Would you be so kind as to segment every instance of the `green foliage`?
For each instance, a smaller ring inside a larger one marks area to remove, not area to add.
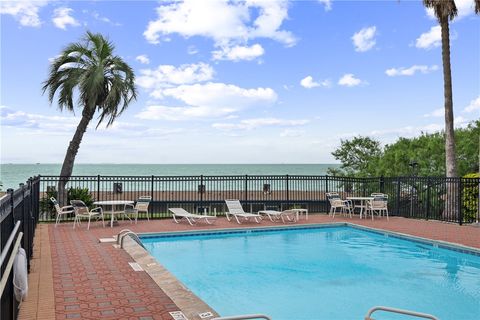
[[[377,163],[382,156],[382,152],[380,142],[374,139],[367,137],[358,136],[353,138],[352,140],[341,140],[341,146],[331,153],[336,159],[341,161],[342,164],[340,169],[333,169],[328,171],[329,174],[349,176],[372,176],[376,175]]]
[[[445,140],[443,131],[430,134],[422,133],[419,137],[409,138],[399,138],[396,142],[381,148],[379,141],[366,137],[356,137],[350,140],[342,140],[340,146],[332,154],[336,159],[342,161],[341,169],[329,169],[328,174],[339,176],[355,176],[359,177],[378,176],[409,176],[413,174],[412,169],[409,165],[413,160],[418,163],[416,175],[423,176],[445,176]],[[465,128],[455,129],[455,136],[457,155],[458,171],[461,176],[471,172],[479,171],[480,119],[471,123]]]
[[[463,216],[465,222],[472,222],[476,220],[478,210],[479,200],[479,186],[476,182],[475,178],[480,178],[480,173],[471,173],[473,174],[468,174],[463,177],[465,178],[474,180],[471,182],[473,183],[465,182],[462,192]]]
[[[74,188],[73,187],[68,189],[68,202],[70,202],[70,200],[79,200],[83,201],[86,205],[87,207],[91,208],[92,206],[94,201],[92,196],[90,193],[88,188],[78,188],[80,187]]]
[[[55,188],[53,187],[47,187],[47,190],[43,197],[40,200],[39,204],[40,208],[40,212],[47,213],[51,215],[55,214],[55,209],[53,204],[50,200],[51,197],[57,198],[57,192]]]

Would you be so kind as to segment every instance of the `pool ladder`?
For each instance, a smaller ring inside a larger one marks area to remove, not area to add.
[[[269,316],[261,314],[248,314],[246,315],[242,315],[230,316],[213,318],[212,320],[242,320],[255,319],[259,319],[272,320]]]
[[[390,307],[381,306],[377,306],[370,309],[364,319],[367,320],[375,320],[371,317],[374,312],[379,311],[389,312],[394,313],[412,316],[426,319],[435,320],[439,320],[438,318],[432,315],[408,310],[394,308]]]
[[[121,249],[123,246],[124,238],[127,236],[129,236],[136,242],[145,249],[147,249],[145,247],[136,233],[128,229],[124,229],[120,231],[117,236],[117,244],[119,244]]]

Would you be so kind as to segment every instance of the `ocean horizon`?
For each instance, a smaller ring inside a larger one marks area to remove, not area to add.
[[[326,175],[328,168],[335,168],[340,166],[340,164],[325,163],[311,164],[121,164],[115,163],[81,164],[74,165],[73,175],[84,176],[93,176],[97,175],[110,176],[186,176],[209,175],[320,175]],[[0,180],[2,183],[2,191],[11,188],[17,188],[20,183],[24,183],[28,178],[36,175],[51,176],[59,176],[61,168],[61,163],[42,163],[32,164],[8,163],[0,165]]]

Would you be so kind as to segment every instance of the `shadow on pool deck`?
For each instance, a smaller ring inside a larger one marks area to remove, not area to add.
[[[283,225],[263,220],[261,224],[253,223],[236,224],[220,217],[214,226],[199,223],[195,226],[191,226],[184,222],[176,225],[171,219],[146,221],[139,221],[137,225],[122,220],[115,228],[103,227],[98,222],[92,223],[91,230],[86,230],[86,224],[82,224],[80,228],[72,229],[72,223],[64,223],[55,228],[53,224],[39,225],[36,233],[34,258],[29,279],[30,292],[28,297],[21,307],[19,319],[51,319],[54,313],[56,319],[69,319],[73,318],[90,319],[173,319],[169,312],[180,310],[156,283],[144,272],[134,272],[128,263],[134,260],[123,250],[115,249],[111,243],[99,243],[97,239],[116,235],[120,230],[128,228],[137,233],[150,232],[196,230]],[[333,219],[324,214],[311,214],[307,221],[303,216],[298,224],[306,224],[340,222],[349,222],[365,226],[408,234],[429,239],[446,241],[480,249],[480,228],[472,226],[461,226],[449,223],[393,217],[388,221],[384,218],[372,220],[366,219],[337,217]]]

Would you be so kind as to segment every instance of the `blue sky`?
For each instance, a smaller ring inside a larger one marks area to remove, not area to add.
[[[46,79],[49,64],[67,43],[77,41],[88,30],[106,35],[116,46],[116,53],[124,58],[135,70],[139,97],[112,127],[95,129],[95,123],[91,124],[84,137],[77,158],[77,163],[327,163],[334,162],[331,152],[344,140],[360,134],[375,137],[385,144],[403,136],[409,137],[443,129],[443,83],[439,24],[419,1],[189,1],[2,1],[1,6],[1,163],[61,163],[81,114],[62,113],[41,94],[42,82]],[[451,56],[456,127],[462,126],[480,117],[480,23],[473,11],[473,0],[456,1],[460,16],[451,25]]]

